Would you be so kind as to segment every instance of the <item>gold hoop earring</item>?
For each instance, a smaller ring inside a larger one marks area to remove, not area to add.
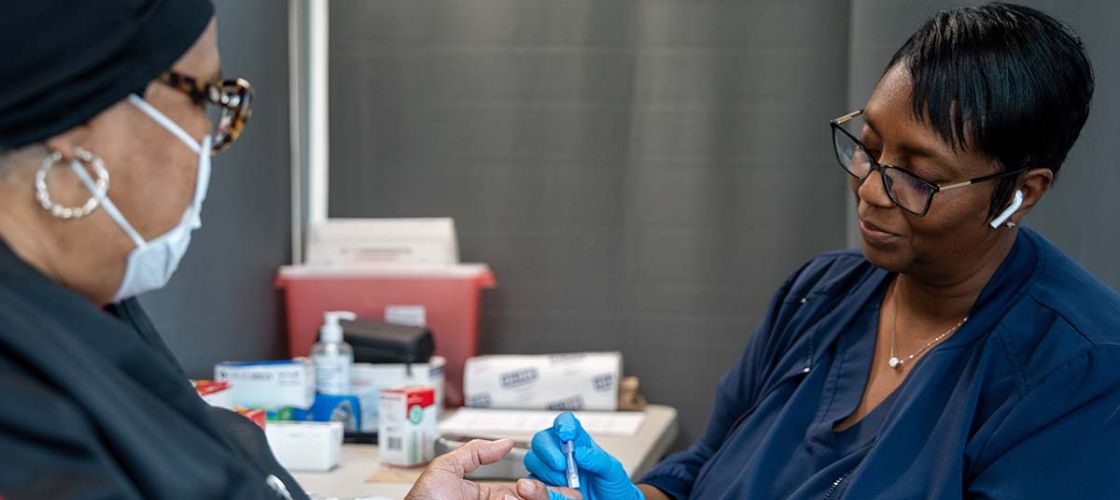
[[[35,177],[35,183],[36,197],[43,209],[49,211],[54,217],[66,220],[86,217],[98,208],[100,203],[99,196],[103,196],[107,191],[109,183],[109,175],[101,158],[82,148],[75,148],[76,161],[83,165],[76,168],[83,168],[88,164],[96,176],[95,185],[98,193],[92,196],[82,205],[78,207],[65,207],[54,202],[51,198],[47,184],[47,175],[54,165],[63,160],[60,152],[55,151],[44,160]]]

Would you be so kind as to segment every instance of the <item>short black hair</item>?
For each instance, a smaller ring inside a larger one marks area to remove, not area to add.
[[[999,161],[1004,171],[1037,166],[1047,168],[1057,173],[1078,136],[1088,116],[1094,87],[1093,71],[1080,37],[1071,29],[1047,14],[1029,7],[999,2],[941,11],[924,23],[896,52],[887,66],[888,71],[897,64],[904,64],[913,81],[912,104],[915,117],[929,124],[941,138],[957,149],[966,147]],[[1014,185],[1014,178],[1000,183],[993,199],[992,214],[1002,209]]]

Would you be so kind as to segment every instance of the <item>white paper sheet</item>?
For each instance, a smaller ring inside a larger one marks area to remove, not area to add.
[[[460,434],[469,435],[482,434],[499,436],[504,435],[528,435],[552,426],[554,418],[562,412],[554,411],[494,410],[485,409],[461,408],[438,425],[440,434]],[[636,434],[644,422],[646,416],[640,412],[574,412],[589,434],[601,436],[630,436]]]
[[[335,219],[315,224],[310,228],[307,251],[307,264],[314,267],[345,268],[391,264],[422,264],[453,265],[459,262],[457,239],[453,220],[449,218],[413,218],[409,219]]]

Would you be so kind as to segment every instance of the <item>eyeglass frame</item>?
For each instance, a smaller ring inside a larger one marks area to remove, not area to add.
[[[158,81],[189,96],[196,103],[206,103],[218,107],[221,111],[232,113],[228,134],[223,137],[215,137],[211,149],[211,157],[224,151],[239,138],[252,113],[252,105],[253,93],[251,85],[247,80],[241,78],[204,82],[196,78],[173,71],[168,71],[158,76]]]
[[[867,157],[870,165],[868,173],[864,176],[860,177],[844,166],[835,136],[832,141],[835,155],[839,164],[845,172],[862,182],[872,175],[875,171],[879,172],[887,195],[895,205],[904,210],[920,217],[925,216],[931,207],[934,195],[940,192],[956,189],[979,183],[1020,174],[1030,169],[1025,167],[1014,170],[995,173],[957,182],[945,183],[932,182],[909,170],[900,166],[891,164],[883,165],[871,155],[867,147],[851,133],[844,129],[844,125],[863,114],[864,110],[860,109],[831,120],[830,125],[834,134],[838,131],[853,141],[855,145],[863,150]],[[898,200],[892,190],[890,181],[886,175],[886,169],[896,170],[929,186],[931,190],[922,211],[918,212],[905,207]]]

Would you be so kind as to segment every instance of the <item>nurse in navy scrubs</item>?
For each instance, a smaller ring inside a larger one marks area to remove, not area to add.
[[[535,436],[525,466],[546,484],[564,484],[562,442],[574,439],[585,499],[694,498],[778,499],[963,498],[1117,498],[1120,494],[1120,296],[1022,222],[1052,186],[1089,113],[1094,77],[1078,35],[1040,11],[1002,3],[945,11],[930,19],[896,52],[865,107],[830,123],[839,168],[855,195],[862,250],[822,254],[794,272],[779,289],[766,316],[735,365],[716,387],[714,407],[705,432],[690,448],[666,458],[635,485],[616,461],[593,442],[569,413]]]

